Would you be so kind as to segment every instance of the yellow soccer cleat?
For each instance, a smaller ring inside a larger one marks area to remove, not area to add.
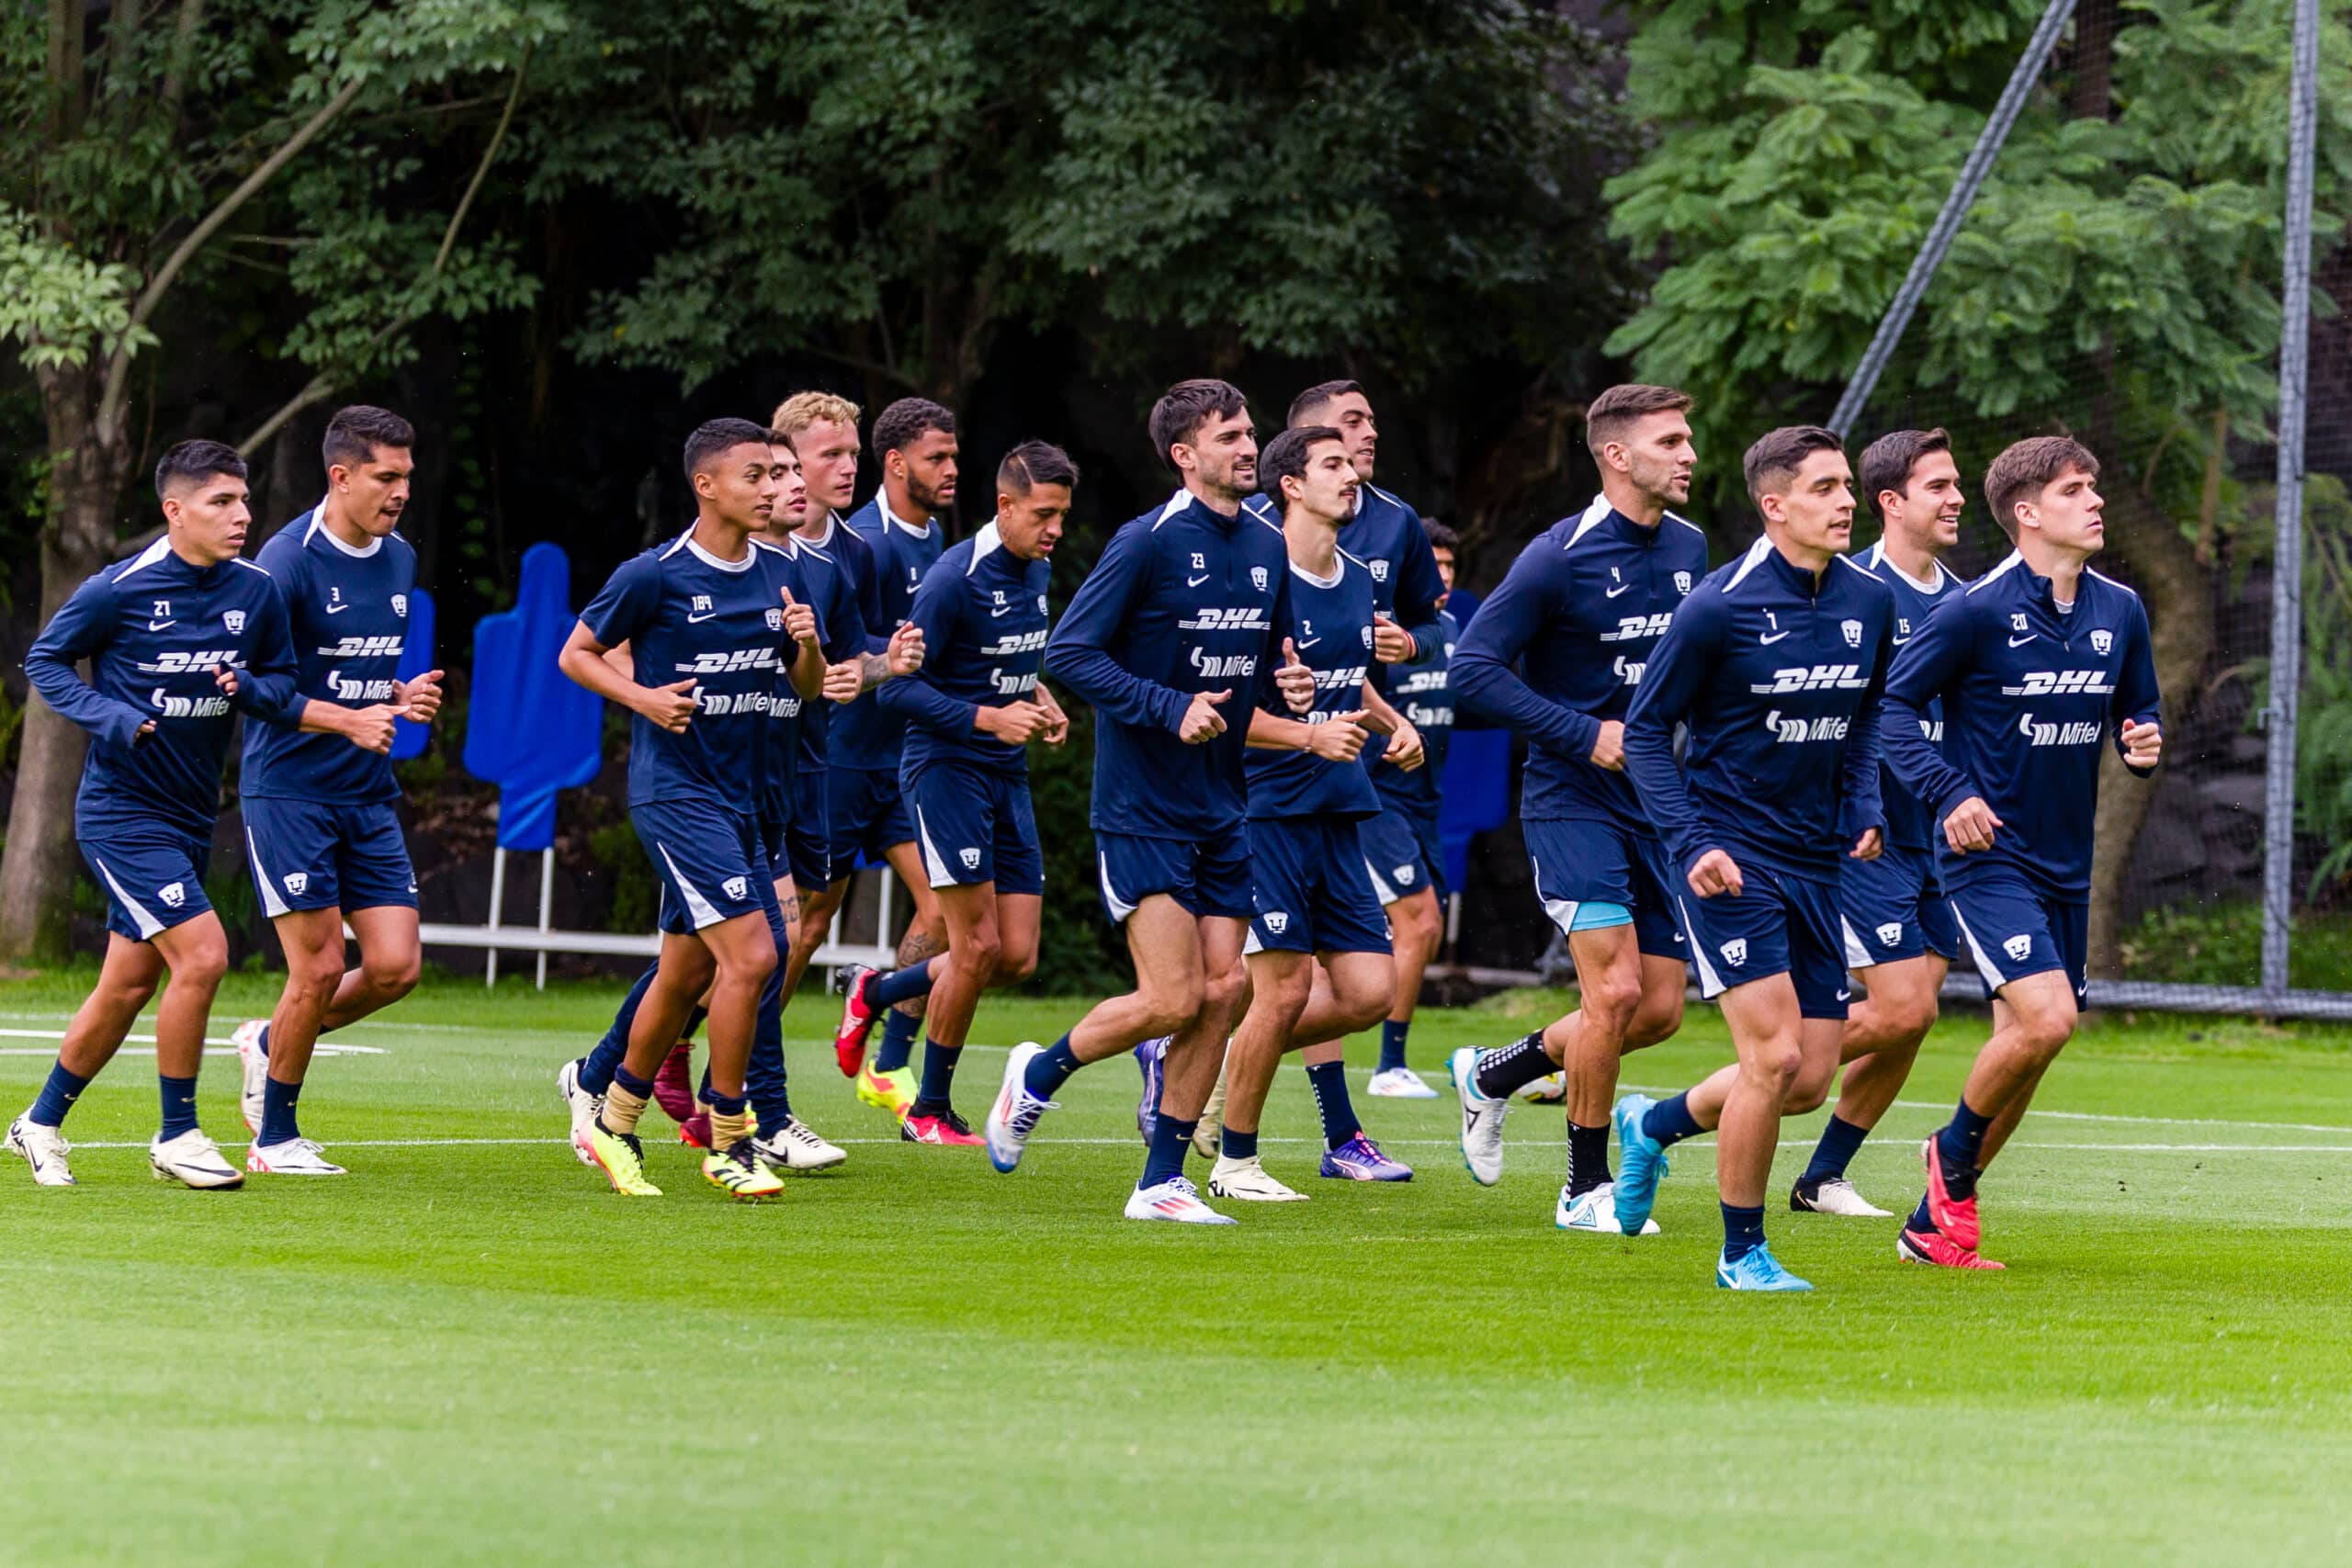
[[[757,1201],[774,1197],[783,1191],[783,1182],[755,1157],[752,1141],[746,1137],[724,1153],[707,1154],[701,1164],[704,1179],[741,1201]]]
[[[855,1081],[855,1096],[860,1102],[889,1112],[900,1122],[904,1121],[917,1096],[917,1082],[911,1068],[900,1068],[887,1072],[876,1072],[870,1061],[858,1070]]]
[[[586,1149],[598,1168],[605,1173],[616,1194],[633,1197],[662,1196],[662,1190],[649,1181],[644,1173],[641,1145],[636,1135],[611,1133],[597,1120],[591,1122],[586,1135]]]

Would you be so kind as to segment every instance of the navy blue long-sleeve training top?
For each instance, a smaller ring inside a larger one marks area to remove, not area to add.
[[[1293,716],[1270,682],[1263,687],[1261,706],[1279,716],[1315,725],[1328,722],[1333,715],[1359,710],[1374,659],[1374,582],[1367,565],[1340,550],[1329,578],[1317,578],[1291,561],[1286,615],[1274,640],[1290,637],[1299,660],[1315,672],[1315,702],[1308,713]],[[1307,752],[1255,748],[1245,754],[1249,817],[1258,819],[1310,817],[1358,821],[1379,814],[1379,798],[1361,761],[1336,761]]]
[[[877,688],[880,703],[907,721],[900,778],[933,761],[959,762],[994,772],[1023,774],[1027,769],[1027,746],[1009,743],[976,728],[976,709],[1032,700],[1045,659],[1048,630],[1046,587],[1051,569],[1049,559],[1025,560],[1005,548],[993,521],[969,538],[949,548],[926,576],[910,606],[910,619],[922,630],[927,656],[922,670]]]
[[[828,633],[829,659],[837,663],[845,656],[831,652],[834,639],[854,640],[868,652],[882,652],[888,641],[871,641],[868,630],[880,610],[871,547],[837,518],[829,517],[826,532],[816,539],[796,535],[804,578]],[[832,703],[814,698],[803,707],[797,728],[798,768],[820,776],[827,764]]]
[[[408,626],[409,595],[415,586],[416,553],[397,531],[356,550],[331,533],[318,507],[288,523],[264,544],[257,557],[284,602],[298,667],[299,695],[356,709],[391,702]],[[390,757],[362,749],[340,735],[261,723],[246,728],[240,786],[242,795],[346,805],[384,804],[399,798]]]
[[[195,835],[209,835],[218,814],[223,765],[236,709],[260,721],[295,723],[302,705],[295,690],[296,663],[284,604],[267,571],[241,558],[196,568],[159,540],[135,556],[110,565],[86,580],[57,612],[25,657],[29,682],[52,709],[88,732],[93,739],[76,794],[76,830],[87,836],[119,826],[159,820]],[[239,671],[238,693],[232,699],[220,692],[214,671],[220,665]],[[92,676],[85,683],[74,667],[87,658]]]
[[[1888,755],[1898,776],[1927,804],[1934,825],[1972,795],[1981,796],[2001,820],[1992,850],[1955,855],[1939,834],[1939,863],[1948,886],[1962,886],[1996,865],[2008,865],[2056,897],[2077,903],[2088,899],[2100,739],[2111,733],[2120,752],[2120,721],[2160,723],[2160,702],[2145,608],[2132,589],[2086,568],[2069,610],[2057,607],[2051,584],[2014,553],[1963,592],[1947,598],[1896,659],[1887,685]],[[1919,722],[1940,698],[1945,743],[1940,752],[1920,735]]]
[[[793,822],[793,786],[807,752],[806,731],[824,724],[830,704],[820,696],[803,699],[789,680],[788,665],[797,655],[797,647],[782,652],[769,728],[771,752],[764,782],[761,821],[783,827]],[[800,573],[808,602],[816,611],[822,636],[822,653],[828,664],[838,664],[867,651],[854,586],[832,559],[796,535],[764,541],[787,552]]]
[[[1096,830],[1190,841],[1238,827],[1248,803],[1242,757],[1250,714],[1280,659],[1279,626],[1286,620],[1289,574],[1282,534],[1246,513],[1227,518],[1181,490],[1163,506],[1121,526],[1057,624],[1046,647],[1046,669],[1097,712],[1095,774],[1091,819]],[[1178,728],[1193,694],[1230,689],[1231,696],[1219,709],[1227,728],[1197,746],[1179,739]]]
[[[1709,849],[1723,848],[1736,861],[1817,880],[1836,880],[1839,862],[1869,828],[1884,826],[1880,793],[1880,701],[1893,649],[1894,600],[1886,585],[1844,557],[1833,558],[1820,577],[1792,565],[1766,537],[1693,589],[1653,653],[1626,719],[1623,759],[1636,794],[1683,874]],[[1672,756],[1677,724],[1688,723],[1687,780]]]
[[[909,616],[917,589],[944,551],[944,531],[936,520],[926,518],[921,530],[912,529],[890,511],[885,492],[881,491],[846,520],[846,528],[867,546],[872,560],[873,596],[865,620],[871,650],[879,653]],[[847,705],[830,720],[829,761],[832,767],[898,774],[905,729],[904,716],[882,706],[876,692],[869,691]]]
[[[1496,591],[1479,605],[1459,640],[1450,675],[1459,704],[1522,737],[1529,744],[1520,815],[1528,819],[1604,818],[1646,836],[1652,829],[1626,774],[1599,767],[1589,760],[1603,722],[1624,720],[1656,648],[1678,608],[1706,572],[1706,540],[1699,528],[1668,513],[1657,526],[1641,526],[1598,497],[1582,514],[1557,522],[1528,544]]]
[[[1937,605],[1962,590],[1964,582],[1936,561],[1932,579],[1924,582],[1909,576],[1902,568],[1886,558],[1883,540],[1859,558],[1857,563],[1886,584],[1894,596],[1895,619],[1892,640],[1898,652],[1923,628]],[[1926,807],[1896,775],[1892,763],[1893,740],[1883,721],[1883,747],[1889,754],[1881,769],[1882,804],[1886,816],[1885,842],[1889,849],[1930,850],[1941,838]],[[1936,701],[1926,709],[1923,736],[1931,745],[1941,746],[1943,728],[1940,703]]]
[[[1384,761],[1370,772],[1373,784],[1385,806],[1426,816],[1435,814],[1440,805],[1442,773],[1453,723],[1453,698],[1449,687],[1450,664],[1462,632],[1452,613],[1440,611],[1438,634],[1415,660],[1392,667],[1387,696],[1393,706],[1417,728],[1422,738],[1426,759],[1422,766],[1409,773]]]

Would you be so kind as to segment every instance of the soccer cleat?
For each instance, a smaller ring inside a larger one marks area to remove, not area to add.
[[[36,1185],[57,1187],[77,1185],[66,1159],[71,1148],[60,1129],[30,1122],[28,1115],[19,1115],[8,1127],[6,1137],[6,1149],[28,1162]]]
[[[249,1146],[244,1166],[248,1173],[311,1177],[332,1177],[348,1174],[345,1168],[325,1160],[322,1145],[307,1137],[295,1137],[266,1145],[255,1143]]]
[[[653,1080],[653,1100],[673,1121],[683,1124],[698,1111],[691,1072],[692,1043],[681,1039],[663,1060]]]
[[[1553,1104],[1564,1102],[1566,1097],[1565,1071],[1558,1071],[1531,1081],[1515,1091],[1515,1098],[1532,1103]]]
[[[1767,1245],[1759,1243],[1736,1260],[1720,1256],[1715,1278],[1719,1288],[1736,1291],[1768,1292],[1807,1292],[1815,1289],[1810,1282],[1788,1272],[1771,1254]]]
[[[598,1120],[591,1122],[585,1144],[594,1164],[604,1173],[616,1194],[631,1197],[662,1196],[662,1190],[648,1180],[644,1173],[642,1145],[635,1134],[614,1134]]]
[[[582,1089],[579,1080],[582,1059],[566,1062],[559,1070],[557,1086],[566,1106],[570,1120],[570,1141],[576,1159],[584,1166],[595,1167],[597,1162],[589,1144],[589,1129],[594,1125],[603,1108],[603,1099]]]
[[[1860,1195],[1849,1180],[1841,1175],[1821,1179],[1809,1193],[1802,1180],[1791,1190],[1790,1206],[1793,1212],[1820,1213],[1849,1217],[1892,1217],[1889,1212],[1874,1206]]]
[[[1414,1175],[1411,1168],[1385,1155],[1361,1128],[1340,1145],[1323,1152],[1318,1173],[1321,1177],[1372,1182],[1408,1182]]]
[[[1242,1160],[1219,1157],[1209,1179],[1209,1193],[1215,1197],[1241,1201],[1283,1202],[1307,1201],[1308,1195],[1291,1189],[1265,1171],[1259,1156],[1253,1156]]]
[[[1621,1145],[1620,1168],[1613,1185],[1613,1206],[1621,1234],[1645,1234],[1656,1201],[1657,1182],[1669,1172],[1664,1148],[1642,1129],[1643,1118],[1656,1102],[1646,1096],[1636,1093],[1623,1096],[1611,1110]]]
[[[858,1068],[855,1077],[855,1096],[860,1102],[888,1111],[896,1119],[903,1121],[917,1096],[917,1083],[913,1070],[904,1067],[886,1072],[876,1072],[870,1063]]]
[[[738,1201],[760,1201],[775,1196],[783,1190],[783,1182],[756,1157],[751,1138],[745,1137],[726,1151],[707,1154],[700,1164],[704,1179],[726,1191]]]
[[[843,1077],[859,1079],[872,1029],[880,1017],[879,1010],[870,1006],[866,998],[866,989],[878,972],[865,965],[851,965],[842,972],[839,986],[844,996],[843,1011],[834,1037],[837,1063]]]
[[[1926,1196],[1929,1218],[1939,1231],[1965,1251],[1975,1252],[1982,1243],[1976,1198],[1973,1193],[1966,1199],[1955,1199],[1951,1196],[1938,1138],[1931,1134],[1922,1145],[1922,1156],[1927,1171],[1928,1184]]]
[[[694,1114],[679,1124],[678,1141],[690,1147],[706,1150],[710,1147],[712,1137],[710,1115],[707,1108],[698,1107]],[[756,1111],[746,1111],[746,1133],[756,1136],[759,1127]]]
[[[219,1190],[241,1188],[245,1175],[227,1161],[215,1142],[198,1129],[191,1129],[165,1142],[159,1136],[150,1143],[151,1169],[156,1179],[175,1182],[194,1190]]]
[[[1142,1089],[1136,1118],[1140,1137],[1148,1145],[1153,1137],[1162,1086],[1165,1054],[1173,1037],[1162,1036],[1140,1043],[1132,1053],[1142,1075]]]
[[[986,1139],[973,1133],[965,1120],[951,1108],[941,1115],[911,1114],[899,1125],[901,1141],[947,1146],[984,1145]]]
[[[1938,1232],[1917,1232],[1906,1224],[1898,1236],[1896,1250],[1898,1258],[1905,1262],[1961,1269],[1998,1271],[2006,1269],[2005,1263],[1982,1258],[1977,1252],[1960,1247],[1949,1237]]]
[[[765,1139],[752,1139],[753,1155],[773,1169],[791,1174],[808,1174],[828,1169],[845,1162],[847,1152],[822,1138],[796,1116],[787,1116],[781,1128]]]
[[[1624,1234],[1615,1213],[1612,1183],[1604,1183],[1572,1198],[1568,1188],[1563,1185],[1555,1207],[1555,1229],[1620,1236]],[[1651,1236],[1659,1233],[1657,1223],[1652,1218],[1644,1222],[1640,1235]]]
[[[1010,1052],[999,1096],[994,1100],[984,1123],[985,1140],[991,1166],[1001,1174],[1015,1169],[1036,1123],[1046,1111],[1057,1108],[1056,1103],[1032,1095],[1025,1087],[1025,1074],[1030,1062],[1045,1052],[1043,1047],[1033,1042],[1023,1042]]]
[[[1151,1187],[1133,1190],[1125,1206],[1125,1217],[1133,1220],[1163,1221],[1205,1225],[1230,1225],[1238,1223],[1231,1217],[1216,1213],[1202,1202],[1193,1183],[1180,1174]]]
[[[1439,1099],[1439,1091],[1428,1084],[1408,1067],[1399,1066],[1376,1071],[1370,1079],[1367,1091],[1374,1097],[1421,1100]]]
[[[1461,1147],[1464,1167],[1478,1184],[1491,1187],[1500,1179],[1503,1165],[1502,1132],[1509,1104],[1508,1097],[1488,1097],[1476,1089],[1476,1050],[1467,1046],[1457,1049],[1449,1059],[1449,1071],[1456,1089],[1462,1111]]]
[[[265,1088],[268,1061],[264,1041],[269,1020],[249,1020],[238,1025],[230,1036],[238,1055],[241,1070],[240,1111],[250,1132],[259,1134],[265,1111]]]
[[[1224,1111],[1227,1095],[1227,1080],[1222,1059],[1219,1071],[1207,1101],[1198,1120],[1191,1141],[1194,1153],[1204,1159],[1214,1160],[1220,1156]]]

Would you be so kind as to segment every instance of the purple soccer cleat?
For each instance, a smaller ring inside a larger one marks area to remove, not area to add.
[[[1164,1056],[1171,1037],[1160,1036],[1140,1043],[1132,1053],[1142,1075],[1143,1088],[1136,1112],[1136,1122],[1141,1138],[1148,1145],[1151,1142],[1156,1126],[1157,1111],[1162,1089]]]
[[[1410,1181],[1414,1173],[1409,1167],[1385,1155],[1360,1129],[1338,1147],[1327,1150],[1322,1156],[1319,1172],[1322,1177],[1360,1181],[1388,1182]]]

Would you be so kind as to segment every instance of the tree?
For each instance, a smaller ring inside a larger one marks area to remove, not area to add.
[[[2232,514],[2222,452],[2230,439],[2261,441],[2275,405],[2290,10],[2264,0],[2085,0],[2070,44],[2018,124],[1924,302],[1877,401],[1952,425],[1978,468],[2008,438],[2070,429],[2102,455],[2111,549],[2148,601],[2168,711],[2177,721],[2194,708],[2211,645],[2216,521]],[[1661,9],[1634,46],[1632,99],[1659,136],[1651,155],[1611,185],[1616,232],[1667,263],[1648,303],[1611,341],[1646,378],[1679,382],[1699,394],[1702,439],[1723,458],[1762,425],[1826,416],[1892,298],[2041,10],[2041,0],[1877,0],[1772,8],[1740,0],[1679,0]],[[2122,880],[2151,796],[2109,761],[2093,894],[2092,971],[2114,974]],[[2318,231],[2335,231],[2352,150],[2336,131],[2352,113],[2341,22],[2326,39]]]
[[[403,329],[430,313],[457,314],[526,299],[530,285],[505,247],[459,247],[458,231],[489,157],[450,214],[437,214],[412,189],[427,141],[408,119],[418,107],[462,105],[464,89],[490,81],[508,84],[490,156],[503,139],[526,52],[562,26],[555,0],[412,0],[392,6],[358,0],[179,0],[175,6],[52,0],[0,16],[0,114],[38,132],[10,138],[0,153],[0,335],[14,341],[37,386],[48,435],[47,507],[40,546],[42,617],[121,547],[127,489],[145,446],[133,367],[206,322],[190,296],[218,307],[232,264],[280,276],[308,309],[281,351],[313,372],[288,405],[255,427],[247,447],[267,439],[291,412],[405,354]],[[83,748],[78,730],[30,700],[0,876],[0,956],[19,957],[61,947],[73,872],[72,801]],[[239,233],[234,220],[281,218],[292,235]],[[292,255],[289,266],[254,261],[254,251]]]

